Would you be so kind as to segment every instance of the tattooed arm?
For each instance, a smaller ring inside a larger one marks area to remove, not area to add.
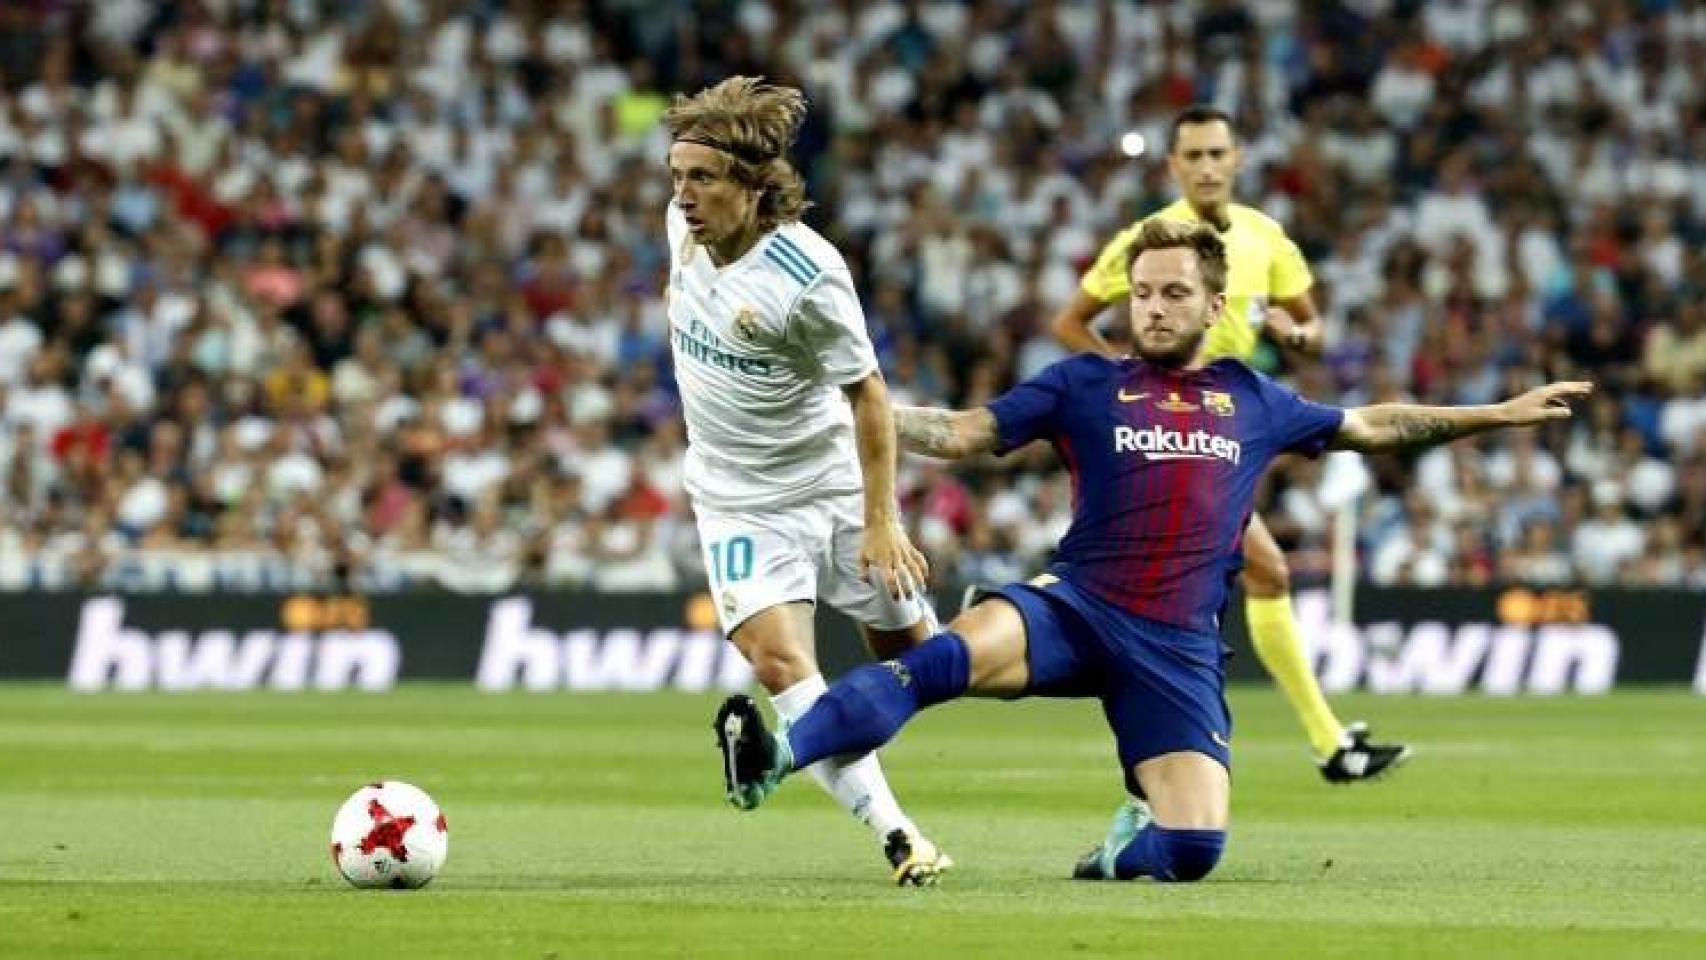
[[[999,439],[994,415],[986,407],[963,412],[931,408],[898,406],[893,409],[896,432],[902,448],[908,451],[944,459],[958,459],[994,451]]]
[[[1592,390],[1591,382],[1560,382],[1542,386],[1495,405],[1451,407],[1402,404],[1384,404],[1347,410],[1342,426],[1330,445],[1336,449],[1348,449],[1367,453],[1420,449],[1495,429],[1538,424],[1549,420],[1570,418],[1569,401],[1587,396]]]

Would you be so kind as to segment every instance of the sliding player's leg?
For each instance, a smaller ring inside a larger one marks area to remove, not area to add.
[[[749,697],[729,697],[717,715],[727,775],[744,793],[763,800],[787,774],[821,757],[873,749],[889,739],[922,708],[965,695],[1002,697],[1095,695],[1075,636],[1084,630],[1083,623],[1066,604],[1047,592],[1062,585],[1046,574],[1032,583],[1003,587],[957,617],[947,630],[893,659],[855,669],[832,684],[828,693],[783,736],[771,736]]]
[[[960,616],[948,629],[894,659],[858,667],[836,681],[810,711],[780,735],[771,735],[751,699],[739,696],[727,699],[716,720],[722,741],[726,776],[733,778],[742,794],[762,801],[786,775],[825,757],[871,751],[891,739],[919,710],[971,693],[1010,697],[1026,690],[1027,678],[1025,622],[1011,602],[993,599]]]
[[[1193,751],[1180,751],[1145,760],[1133,770],[1150,804],[1150,820],[1113,854],[1111,876],[1120,880],[1146,876],[1162,882],[1192,882],[1203,878],[1217,865],[1225,844],[1229,808],[1230,780],[1228,770],[1215,758]]]
[[[1081,879],[1131,879],[1142,875],[1163,881],[1195,881],[1207,875],[1219,860],[1229,819],[1231,718],[1223,697],[1222,651],[1219,638],[1102,611],[1094,620],[1106,685],[1102,695],[1104,712],[1115,739],[1128,797],[1117,813],[1105,839],[1078,862],[1073,875]]]

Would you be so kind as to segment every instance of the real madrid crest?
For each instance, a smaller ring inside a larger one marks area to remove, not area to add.
[[[752,307],[743,307],[736,313],[733,323],[733,330],[739,340],[749,343],[757,342],[760,330],[757,313]]]

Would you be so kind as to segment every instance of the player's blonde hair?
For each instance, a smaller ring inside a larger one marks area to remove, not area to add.
[[[1225,293],[1228,268],[1225,244],[1218,232],[1206,223],[1153,217],[1142,223],[1127,252],[1126,269],[1128,277],[1138,257],[1146,251],[1182,248],[1194,251],[1197,255],[1200,273],[1205,287],[1211,295]]]
[[[757,215],[763,229],[798,220],[810,203],[804,197],[804,182],[785,155],[806,115],[806,97],[796,88],[771,84],[758,77],[733,76],[692,96],[677,94],[663,118],[674,141],[697,143],[717,149],[730,157],[735,180],[761,193]]]

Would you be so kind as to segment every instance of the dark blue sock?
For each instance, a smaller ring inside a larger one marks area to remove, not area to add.
[[[1163,882],[1190,882],[1202,879],[1212,870],[1220,858],[1225,842],[1226,831],[1170,829],[1151,824],[1140,831],[1119,854],[1115,862],[1116,876],[1120,879],[1148,876]]]
[[[919,710],[960,696],[969,684],[969,658],[963,639],[952,631],[938,634],[892,660],[862,666],[841,677],[785,734],[798,770],[827,757],[870,752],[889,740]]]

